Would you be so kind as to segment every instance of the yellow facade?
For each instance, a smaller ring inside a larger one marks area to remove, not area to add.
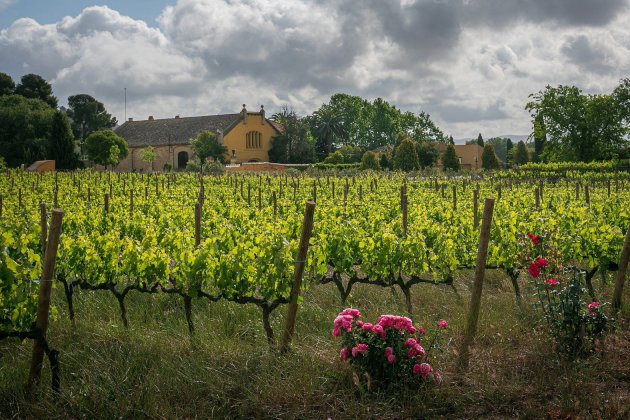
[[[278,134],[274,127],[258,113],[248,113],[246,118],[235,126],[224,136],[223,141],[228,150],[226,158],[227,162],[234,161],[234,163],[251,162],[267,162],[269,159],[268,152],[271,147],[271,138]]]

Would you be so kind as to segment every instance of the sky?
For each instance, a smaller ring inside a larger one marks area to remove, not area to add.
[[[243,104],[255,111],[264,103],[268,116],[287,103],[302,115],[311,114],[338,91],[371,99],[381,97],[404,111],[427,112],[444,132],[456,138],[476,138],[480,131],[485,138],[508,134],[530,134],[531,118],[525,107],[529,95],[542,90],[548,85],[576,85],[589,94],[609,94],[623,78],[630,77],[630,0],[181,0],[85,1],[81,0],[0,0],[0,70],[18,82],[22,74],[37,73],[50,82],[61,106],[71,94],[87,93],[100,100],[121,123],[125,117],[124,88],[128,89],[126,115],[135,119],[164,118],[239,112]]]

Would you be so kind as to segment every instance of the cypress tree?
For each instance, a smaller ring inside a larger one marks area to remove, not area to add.
[[[478,135],[477,142],[477,144],[482,147],[484,147],[484,141],[482,136],[480,132]]]
[[[459,171],[461,167],[460,165],[459,158],[456,153],[454,145],[448,145],[442,157],[442,162],[444,170],[448,170]]]
[[[514,164],[519,165],[521,165],[529,162],[530,159],[529,152],[526,146],[523,141],[519,141],[517,145],[514,153],[513,160]]]
[[[484,148],[482,155],[482,169],[488,170],[499,169],[500,165],[499,166],[499,161],[494,150],[493,146],[487,143]]]
[[[48,158],[55,161],[55,165],[56,169],[74,169],[78,167],[79,161],[75,149],[74,139],[69,121],[64,113],[57,111],[54,115],[52,120],[51,129],[48,145]]]

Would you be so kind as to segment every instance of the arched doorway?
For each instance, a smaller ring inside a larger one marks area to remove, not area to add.
[[[185,169],[187,165],[187,163],[189,159],[188,152],[184,151],[182,151],[178,153],[177,158],[178,166],[176,166],[180,169]]]

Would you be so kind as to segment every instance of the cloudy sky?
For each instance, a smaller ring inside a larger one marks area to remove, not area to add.
[[[70,94],[87,93],[102,101],[121,122],[124,118],[124,88],[127,87],[127,116],[137,119],[201,115],[239,111],[243,102],[253,111],[263,103],[270,114],[287,102],[302,114],[312,113],[334,93],[343,92],[371,99],[381,97],[405,111],[427,111],[445,132],[457,138],[471,138],[480,132],[486,137],[504,134],[527,134],[532,130],[529,115],[524,109],[529,95],[549,85],[574,84],[589,93],[610,93],[623,77],[630,77],[630,0],[156,0],[112,1],[54,0],[0,0],[0,71],[10,74],[17,82],[24,73],[38,73],[49,81],[63,106]]]

